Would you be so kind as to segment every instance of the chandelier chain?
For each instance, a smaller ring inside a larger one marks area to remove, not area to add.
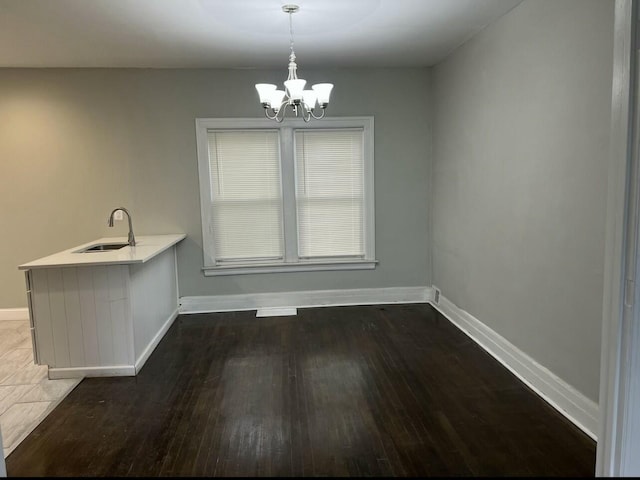
[[[289,16],[290,44],[291,55],[295,56],[294,47],[293,32],[292,13],[294,12],[289,12]]]

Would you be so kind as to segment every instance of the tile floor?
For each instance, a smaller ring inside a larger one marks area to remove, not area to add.
[[[55,407],[80,381],[80,379],[49,380],[47,376],[47,367],[34,365],[30,330],[28,320],[0,320],[0,428],[2,434],[5,459],[15,448]]]

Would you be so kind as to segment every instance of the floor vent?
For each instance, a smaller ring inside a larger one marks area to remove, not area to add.
[[[261,308],[257,309],[256,313],[256,317],[262,317],[285,316],[297,316],[297,308],[293,307],[270,307],[268,308]]]

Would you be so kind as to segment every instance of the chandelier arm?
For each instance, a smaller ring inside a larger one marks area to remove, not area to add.
[[[268,107],[265,107],[264,110],[265,115],[268,119],[272,120],[276,120],[277,116],[277,112],[275,115],[271,116],[269,115],[268,111]]]
[[[286,110],[288,103],[286,99],[285,101],[283,101],[279,109],[276,113],[273,119],[274,120],[279,123],[282,123],[286,114],[285,110]]]
[[[313,111],[311,111],[309,112],[311,116],[315,119],[319,119],[317,120],[324,118],[326,111],[325,109],[322,109],[322,111],[321,115],[318,116],[313,113]]]

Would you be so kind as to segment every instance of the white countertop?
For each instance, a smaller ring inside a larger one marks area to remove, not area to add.
[[[185,238],[186,234],[170,234],[168,235],[153,235],[136,237],[136,247],[126,246],[117,250],[79,253],[78,251],[96,244],[105,243],[127,243],[127,237],[106,237],[90,242],[23,264],[18,267],[21,271],[35,268],[80,266],[126,264],[145,263],[160,253],[176,244]]]

